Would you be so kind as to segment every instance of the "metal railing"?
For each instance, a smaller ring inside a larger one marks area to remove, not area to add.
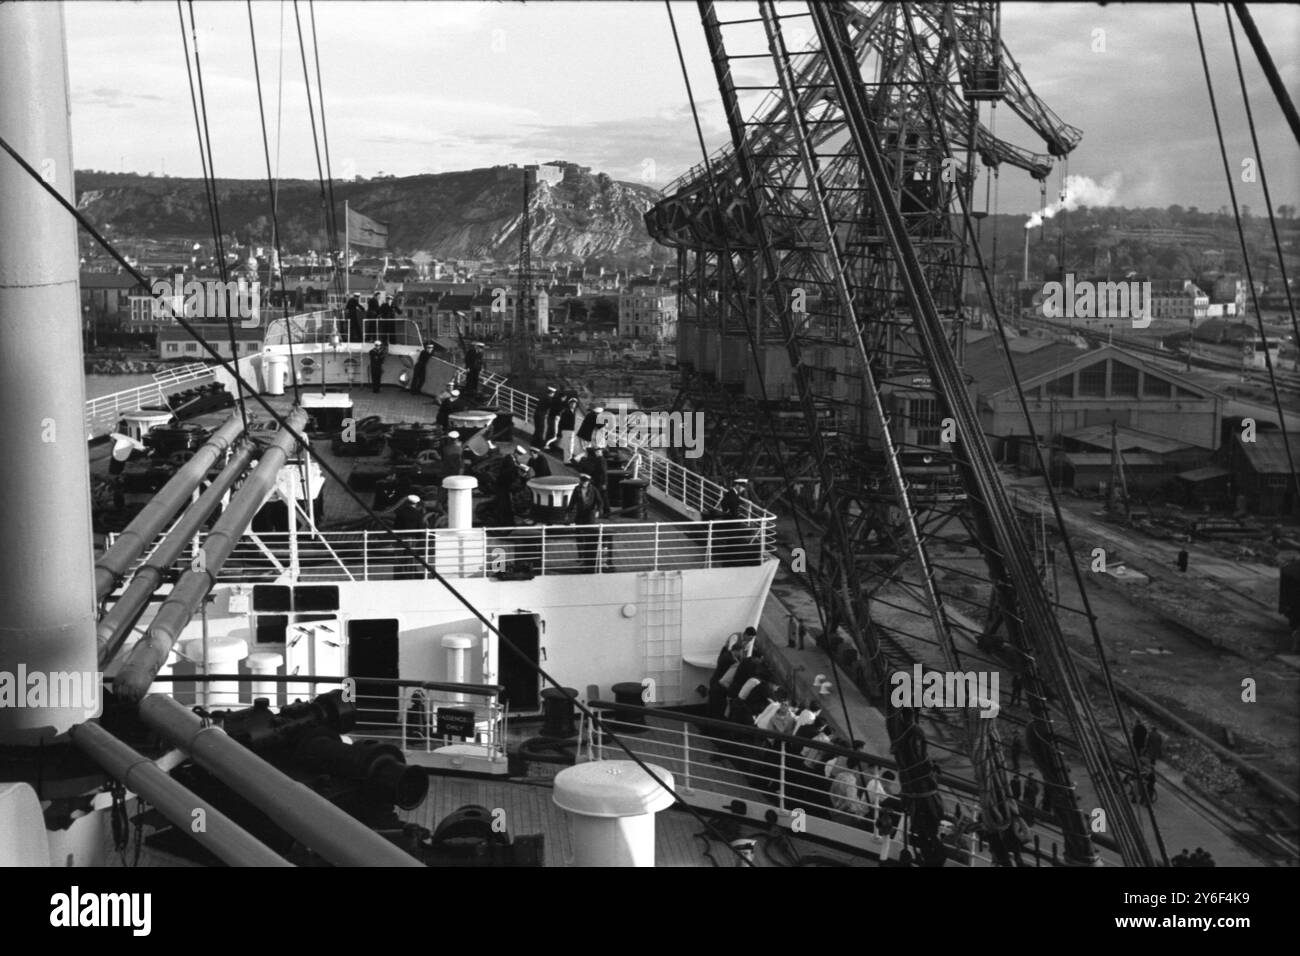
[[[896,856],[907,845],[910,821],[907,807],[897,788],[897,766],[893,761],[832,744],[824,744],[754,727],[655,709],[603,701],[589,701],[595,720],[579,715],[579,760],[626,760],[626,752],[610,737],[611,733],[636,756],[673,774],[675,794],[694,807],[737,814],[760,825],[772,822],[784,828],[834,842],[883,859]],[[973,790],[941,780],[939,788],[946,817],[938,829],[950,865],[988,866],[994,863],[973,815],[980,805]],[[1032,840],[1020,852],[1028,865],[1050,865],[1059,858],[1060,834],[1043,825],[1043,818],[1033,818]],[[847,765],[850,757],[859,758],[856,771]],[[894,772],[893,782],[884,776],[886,769]]]
[[[529,568],[533,574],[617,573],[755,566],[775,556],[775,526],[771,517],[691,522],[632,523],[614,522],[592,525],[526,525],[499,528],[439,529],[400,532],[404,541],[442,576],[466,578],[485,578]],[[428,580],[430,573],[382,531],[351,531],[299,532],[296,550],[299,581]],[[217,575],[217,581],[233,583],[274,580],[291,572],[295,550],[287,532],[245,533]],[[177,561],[177,567],[190,566],[190,556]],[[110,548],[117,535],[109,535]]]
[[[163,676],[162,682],[181,703],[201,705],[210,711],[252,708],[255,697],[266,697],[274,710],[297,700],[309,700],[342,686],[348,689],[356,709],[356,725],[346,731],[347,737],[393,744],[408,753],[432,753],[445,746],[466,742],[482,747],[484,760],[505,763],[508,734],[507,709],[499,700],[499,687],[360,677],[329,677],[314,675],[203,674],[200,662],[192,662],[201,673]]]
[[[185,386],[214,378],[213,370],[209,366],[199,363],[191,363],[154,374],[154,383],[117,392],[85,401],[85,421],[89,439],[112,432],[125,414],[147,406],[167,407],[167,395]]]
[[[649,448],[641,447],[632,448],[633,456],[627,467],[630,476],[649,480],[650,488],[702,515],[718,508],[727,489]],[[739,516],[744,519],[773,523],[776,516],[750,501],[742,498]],[[615,444],[623,440],[621,435],[610,435],[610,444]]]

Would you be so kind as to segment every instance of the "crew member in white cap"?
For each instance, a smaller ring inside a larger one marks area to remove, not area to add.
[[[556,392],[555,386],[547,386],[545,393],[537,397],[533,420],[534,427],[533,444],[539,448],[543,448],[549,438],[548,431],[548,424],[549,410]]]
[[[473,394],[477,392],[479,379],[483,364],[483,343],[475,341],[470,345],[465,354],[465,363],[467,372],[465,389],[468,394]]]
[[[421,498],[417,495],[411,494],[406,497],[396,510],[394,521],[394,530],[402,531],[409,530],[422,530],[425,526],[425,512]]]
[[[518,445],[515,454],[525,462],[533,473],[533,477],[550,477],[552,473],[548,460],[538,449],[531,449],[526,446]]]
[[[452,388],[445,399],[441,402],[435,419],[437,424],[445,432],[450,430],[450,415],[460,409],[459,400],[461,394],[458,389]]]
[[[558,424],[560,437],[559,442],[559,448],[562,462],[567,464],[573,459],[575,451],[575,437],[579,417],[578,398],[570,396],[567,400],[565,410],[560,414]]]

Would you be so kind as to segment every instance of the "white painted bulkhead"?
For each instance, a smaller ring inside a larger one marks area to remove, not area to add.
[[[541,666],[563,684],[583,691],[595,683],[608,698],[612,684],[652,677],[660,690],[656,703],[695,703],[699,672],[683,664],[682,658],[712,659],[730,634],[757,623],[777,566],[775,559],[753,566],[658,572],[544,575],[523,582],[468,578],[450,580],[464,598],[497,625],[501,614],[535,614],[539,618]],[[481,639],[469,653],[467,680],[471,683],[499,683],[501,653],[508,653],[461,602],[434,580],[328,582],[339,591],[339,610],[324,621],[323,638],[332,644],[310,659],[347,662],[349,621],[397,619],[399,677],[410,680],[447,681],[450,677],[442,636],[456,633],[476,635]],[[287,652],[284,643],[255,643],[256,619],[251,598],[255,584],[217,584],[203,616],[197,614],[182,634],[178,646],[190,639],[231,635],[246,639],[250,651],[281,652],[287,660],[304,658]],[[241,684],[241,698],[250,701],[252,676]],[[320,676],[377,676],[320,672]],[[322,586],[325,582],[303,581],[301,587]],[[139,627],[146,629],[152,614],[147,612]],[[266,584],[288,584],[286,576]]]

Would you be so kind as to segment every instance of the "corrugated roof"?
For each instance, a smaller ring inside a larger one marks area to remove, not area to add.
[[[1117,430],[1120,450],[1125,453],[1132,449],[1159,454],[1163,454],[1182,449],[1197,447],[1189,443],[1157,435],[1137,429],[1120,426]],[[1111,426],[1107,423],[1080,428],[1063,436],[1066,438],[1107,450],[1111,447]]]
[[[1012,359],[1022,384],[1027,387],[1030,380],[1059,369],[1081,356],[1081,351],[1066,343],[1042,339],[1021,337],[1012,340]],[[1005,367],[1005,356],[1001,348],[1000,338],[995,336],[966,346],[964,371],[976,380],[979,393],[990,396],[1012,387],[1012,380]]]
[[[1075,453],[1065,453],[1063,457],[1072,467],[1094,467],[1111,465],[1111,454]],[[1154,467],[1161,467],[1165,464],[1158,456],[1148,454],[1136,453],[1123,455],[1123,463],[1126,468],[1145,466]]]
[[[1256,473],[1266,475],[1290,475],[1293,469],[1288,464],[1282,433],[1275,431],[1257,433],[1253,442],[1239,440],[1239,445]],[[1300,467],[1300,434],[1288,432],[1287,437],[1290,443],[1293,463]]]
[[[1227,477],[1232,473],[1222,466],[1212,465],[1179,473],[1176,477],[1187,482],[1195,483]]]

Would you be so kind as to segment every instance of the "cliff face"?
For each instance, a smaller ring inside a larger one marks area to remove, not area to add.
[[[490,258],[508,261],[517,258],[524,175],[520,169],[490,168],[461,172],[335,184],[333,192],[341,231],[345,199],[355,211],[389,224],[389,251],[398,255],[424,251],[438,258]],[[593,257],[621,260],[649,259],[654,244],[645,231],[642,214],[660,195],[649,187],[610,180],[607,176],[569,169],[561,182],[537,184],[531,191],[532,254],[539,259],[580,261]],[[146,178],[135,174],[77,173],[78,205],[98,226],[111,222],[114,234],[139,239],[186,238],[209,243],[211,231],[202,179]],[[285,251],[326,248],[323,207],[317,182],[284,179],[279,188],[279,225]],[[234,234],[243,243],[269,244],[272,233],[266,182],[223,180],[218,182],[219,211],[224,235]]]

